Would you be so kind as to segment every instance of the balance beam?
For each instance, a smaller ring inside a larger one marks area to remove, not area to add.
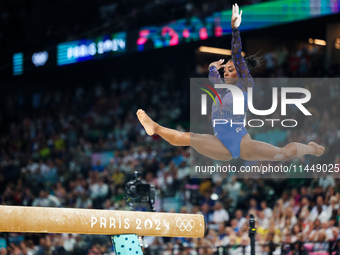
[[[165,213],[141,212],[80,209],[56,208],[14,206],[0,206],[0,232],[20,232],[43,233],[65,233],[88,234],[113,235],[130,234],[136,234],[142,236],[158,236],[181,237],[190,237],[195,238],[204,236],[205,224],[203,215],[189,214]]]

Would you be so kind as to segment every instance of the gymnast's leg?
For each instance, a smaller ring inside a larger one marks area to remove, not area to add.
[[[197,134],[190,132],[180,132],[176,130],[163,127],[158,124],[151,119],[143,110],[139,109],[137,113],[138,118],[145,129],[148,135],[156,134],[160,136],[171,144],[175,146],[190,146],[194,148],[197,152],[210,158],[224,161],[228,161],[232,159],[232,155],[229,151],[218,138],[212,135],[208,134]]]
[[[314,142],[310,142],[308,145],[300,143],[294,142],[290,143],[282,148],[277,147],[267,143],[254,140],[247,136],[245,136],[241,142],[241,150],[240,157],[245,160],[252,161],[283,161],[288,160],[294,157],[297,157],[305,155],[314,155],[319,157],[324,153],[325,149],[323,146],[321,146]]]

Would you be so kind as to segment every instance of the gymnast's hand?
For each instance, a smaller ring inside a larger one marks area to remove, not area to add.
[[[209,69],[211,66],[215,66],[217,69],[218,71],[221,67],[225,67],[225,63],[223,66],[224,59],[220,59],[220,60],[213,62],[209,65]]]
[[[231,27],[233,28],[237,28],[239,27],[241,23],[241,21],[242,9],[240,13],[239,12],[239,6],[236,4],[232,6],[232,10]]]

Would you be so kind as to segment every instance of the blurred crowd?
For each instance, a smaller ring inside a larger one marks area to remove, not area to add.
[[[337,65],[326,67],[324,61],[326,50],[325,46],[322,46],[306,42],[300,42],[289,48],[282,44],[277,45],[275,49],[271,50],[260,50],[256,55],[262,57],[262,65],[259,71],[252,71],[252,77],[281,78],[287,77],[292,78],[305,78],[310,77],[316,78],[339,77],[340,73],[339,66]],[[197,64],[196,69],[196,74],[206,77],[210,63],[206,62],[205,63]]]

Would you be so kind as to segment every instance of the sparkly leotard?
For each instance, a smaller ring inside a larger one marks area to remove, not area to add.
[[[246,128],[244,127],[245,115],[233,115],[233,96],[229,89],[215,89],[220,96],[222,101],[222,106],[216,96],[217,105],[213,104],[212,109],[212,121],[218,119],[223,119],[229,122],[226,124],[216,124],[214,128],[215,135],[227,148],[231,153],[233,158],[239,157],[240,153],[240,146],[243,136],[247,134]],[[247,87],[254,87],[254,81],[250,74],[246,63],[241,54],[242,46],[239,29],[236,28],[232,30],[232,38],[231,49],[232,59],[239,79],[235,85],[236,86],[241,89],[244,95],[244,112],[246,113],[248,109],[247,100]],[[209,79],[214,84],[218,84],[225,83],[221,80],[217,67],[213,66],[209,70]],[[232,121],[232,128],[230,122]]]

